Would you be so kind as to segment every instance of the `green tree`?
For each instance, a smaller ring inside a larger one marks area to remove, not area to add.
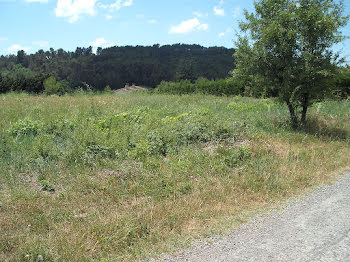
[[[346,67],[348,68],[339,68],[339,72],[336,76],[335,81],[335,90],[334,90],[336,95],[342,97],[346,98],[346,97],[350,96],[350,67]]]
[[[111,85],[107,85],[104,89],[104,92],[107,93],[112,93],[113,92],[110,86]]]
[[[58,82],[57,82],[55,77],[53,76],[51,76],[45,80],[44,83],[44,89],[46,94],[50,95],[54,94],[58,94],[60,92],[61,88],[61,84]]]
[[[245,12],[246,21],[239,23],[243,34],[238,37],[236,51],[234,55],[236,62],[235,76],[245,79],[246,85],[268,92],[276,93],[282,102],[288,106],[293,127],[297,127],[305,124],[307,111],[310,105],[315,101],[322,98],[329,88],[326,79],[330,78],[336,70],[337,64],[342,61],[331,49],[334,44],[341,42],[344,38],[339,29],[347,23],[349,16],[344,16],[342,12],[344,3],[332,0],[260,0],[255,3],[255,13]]]

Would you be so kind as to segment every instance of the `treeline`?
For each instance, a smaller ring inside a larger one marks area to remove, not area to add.
[[[246,79],[242,79],[233,74],[232,76],[224,79],[210,80],[204,78],[200,78],[195,81],[186,80],[176,81],[162,81],[153,92],[160,93],[179,95],[197,93],[215,95],[219,96],[224,95],[235,95],[257,97],[278,97],[278,90],[275,90],[273,87],[262,84],[264,82],[254,78],[254,81],[247,81]],[[338,72],[328,79],[324,84],[328,86],[328,90],[324,94],[324,96],[331,97],[346,98],[350,96],[350,67],[342,67],[338,68]]]
[[[178,44],[161,46],[157,45],[149,46],[126,46],[122,47],[98,48],[95,54],[92,47],[84,48],[77,48],[74,52],[66,51],[62,49],[55,50],[51,48],[49,51],[40,50],[34,54],[27,55],[24,51],[18,51],[17,55],[0,56],[0,92],[13,91],[19,91],[40,92],[44,90],[44,80],[52,76],[61,84],[61,90],[87,86],[101,91],[107,86],[116,89],[124,87],[125,83],[134,83],[145,86],[154,87],[163,81],[178,81],[186,79],[193,81],[201,77],[215,80],[227,77],[230,70],[234,69],[234,61],[232,57],[234,50],[221,47],[203,47],[199,45],[189,45]]]

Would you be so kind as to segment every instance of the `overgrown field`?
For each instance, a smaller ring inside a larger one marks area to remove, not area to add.
[[[328,182],[335,173],[349,165],[350,147],[350,101],[330,101],[314,105],[309,116],[309,125],[304,130],[294,131],[288,125],[289,116],[285,107],[269,99],[264,100],[236,97],[219,97],[199,95],[178,96],[135,93],[126,95],[81,95],[57,97],[18,95],[8,94],[0,97],[0,261],[79,261],[132,261],[155,255],[183,245],[193,238],[223,232],[245,219],[250,213],[298,193],[319,183]]]

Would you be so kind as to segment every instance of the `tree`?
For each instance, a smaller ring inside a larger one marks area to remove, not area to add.
[[[26,54],[24,50],[19,50],[17,53],[17,64],[20,64],[26,67],[28,66],[28,61],[26,57]]]
[[[57,80],[61,83],[61,91],[63,86],[62,80],[67,80],[72,88],[80,87],[84,82],[92,86],[97,90],[103,90],[107,83],[113,89],[124,87],[125,83],[135,83],[142,86],[155,87],[163,80],[168,81],[173,81],[177,79],[189,79],[194,80],[201,76],[210,79],[214,79],[227,77],[229,71],[235,66],[232,57],[234,50],[221,47],[215,47],[207,48],[196,45],[175,44],[177,45],[158,46],[160,45],[148,46],[126,46],[103,48],[98,48],[96,55],[92,53],[92,47],[85,48],[79,47],[74,51],[65,51],[62,49],[55,50],[51,48],[49,51],[40,50],[35,53],[27,55],[20,52],[18,57],[14,55],[0,56],[0,71],[7,70],[11,70],[13,64],[25,61],[29,66],[23,65],[36,73],[40,73],[44,75],[45,79],[50,75],[55,76]]]
[[[348,68],[340,68],[338,73],[335,79],[335,91],[338,96],[345,97],[345,98],[349,96],[350,96],[350,67],[346,67]]]
[[[44,89],[46,94],[50,95],[54,94],[58,94],[61,90],[61,84],[58,82],[57,82],[55,77],[53,76],[51,76],[45,80],[44,83]]]
[[[96,53],[96,55],[101,55],[103,48],[102,47],[98,47]]]
[[[245,83],[256,88],[260,88],[267,92],[277,93],[280,100],[288,106],[292,124],[294,128],[305,124],[307,111],[310,105],[315,101],[322,98],[328,89],[327,80],[336,70],[337,65],[341,62],[338,55],[332,52],[332,46],[344,39],[339,28],[347,24],[349,16],[342,15],[343,3],[332,0],[261,0],[255,3],[255,13],[245,12],[246,21],[240,23],[240,27],[243,33],[236,42],[237,48],[234,56],[236,60],[236,69],[234,75],[245,79]]]

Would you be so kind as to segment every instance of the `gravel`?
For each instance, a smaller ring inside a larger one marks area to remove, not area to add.
[[[269,214],[256,216],[248,223],[243,225],[229,235],[215,237],[195,244],[192,248],[180,251],[173,257],[165,254],[161,260],[170,262],[181,261],[201,262],[208,261],[212,262],[221,261],[310,261],[350,261],[350,171],[333,184],[323,186],[309,194],[301,199],[289,202],[277,210],[273,210]]]

